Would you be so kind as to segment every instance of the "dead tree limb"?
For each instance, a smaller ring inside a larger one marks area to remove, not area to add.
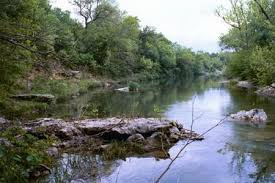
[[[171,161],[166,168],[156,180],[155,183],[159,183],[160,181],[170,169],[174,163],[180,156],[183,151],[191,144],[197,140],[193,139],[192,138],[192,131],[195,120],[194,119],[194,107],[195,101],[193,98],[192,105],[192,114],[191,131],[191,135],[188,139],[184,146],[180,149],[176,155]],[[226,115],[226,117],[220,120],[217,124],[210,128],[200,135],[198,136],[201,137],[202,137],[208,133],[222,124],[226,121],[227,117]]]

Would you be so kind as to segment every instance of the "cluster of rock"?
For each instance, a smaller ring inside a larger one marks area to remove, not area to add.
[[[271,97],[275,97],[275,83],[274,83],[269,86],[267,86],[260,88],[256,91],[256,95],[257,94],[261,96]],[[237,85],[239,88],[250,89],[254,87],[254,85],[249,81],[239,81],[238,80]]]
[[[258,94],[258,95],[270,97],[275,97],[275,83],[272,84],[272,85],[261,88],[255,92]]]
[[[235,120],[241,121],[245,121],[250,122],[254,124],[265,123],[267,120],[267,115],[264,111],[263,109],[253,109],[249,111],[241,111],[235,114],[230,115],[231,118]]]
[[[146,152],[162,148],[167,145],[172,145],[182,139],[202,140],[204,138],[199,135],[183,128],[183,126],[175,122],[172,122],[168,120],[152,119],[139,118],[133,119],[107,118],[109,119],[92,119],[72,122],[68,122],[58,119],[42,119],[25,125],[25,129],[30,133],[40,138],[53,135],[59,139],[61,143],[55,146],[58,147],[67,147],[83,145],[88,142],[93,143],[97,142],[97,147],[102,147],[114,140],[121,141],[126,141],[130,143],[140,143]],[[55,154],[56,149],[51,149],[48,154]]]

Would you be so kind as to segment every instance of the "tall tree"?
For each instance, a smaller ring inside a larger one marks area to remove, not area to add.
[[[102,16],[107,9],[102,5],[106,2],[103,0],[73,0],[73,3],[76,7],[77,5],[79,15],[84,18],[85,28],[91,23],[102,17]]]

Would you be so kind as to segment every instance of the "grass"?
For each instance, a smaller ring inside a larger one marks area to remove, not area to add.
[[[85,93],[92,89],[103,86],[103,83],[99,81],[92,79],[71,80],[62,79],[60,80],[49,80],[45,78],[41,77],[39,77],[33,81],[33,85],[31,91],[29,92],[34,93],[45,93],[54,95],[57,98],[66,98],[75,95],[77,95]]]

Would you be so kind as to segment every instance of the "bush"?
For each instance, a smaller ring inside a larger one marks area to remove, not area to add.
[[[243,80],[249,80],[259,85],[268,85],[274,82],[275,80],[275,49],[273,48],[261,47],[255,47],[255,48],[248,50],[244,50],[234,53],[231,61],[228,65],[226,72],[229,77],[237,77]]]
[[[40,164],[50,165],[52,162],[51,158],[46,154],[46,151],[54,141],[50,139],[41,140],[26,132],[26,131],[19,128],[10,128],[4,132],[0,133],[0,136],[5,142],[1,144],[0,149],[0,182],[15,182],[13,183],[22,182],[28,182],[31,177],[31,175],[35,169],[39,167]]]
[[[260,85],[267,85],[272,84],[275,80],[275,58],[274,53],[275,55],[275,49],[262,48],[258,47],[253,50],[253,51],[250,58],[251,60],[250,69],[251,67],[251,73],[254,73],[253,78],[250,79],[253,80],[253,81]]]
[[[138,91],[138,90],[140,86],[138,83],[134,82],[130,82],[128,86],[130,91]]]

